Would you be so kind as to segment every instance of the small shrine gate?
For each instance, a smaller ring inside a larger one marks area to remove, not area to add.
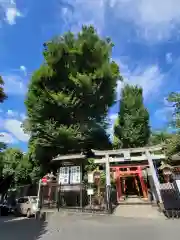
[[[95,163],[100,164],[106,164],[106,183],[107,187],[111,188],[110,177],[112,171],[116,182],[117,200],[119,201],[122,196],[122,186],[123,188],[122,179],[123,177],[130,176],[134,177],[134,182],[137,187],[137,176],[139,179],[142,190],[144,199],[148,198],[147,197],[147,187],[144,181],[143,176],[143,169],[147,169],[149,174],[152,176],[152,182],[150,183],[152,192],[156,202],[162,202],[160,191],[160,186],[159,181],[157,175],[157,170],[154,165],[154,161],[157,162],[165,159],[165,154],[155,154],[155,152],[162,150],[162,146],[156,146],[140,148],[135,148],[123,149],[103,151],[99,150],[92,150],[95,155],[97,159],[95,159]]]

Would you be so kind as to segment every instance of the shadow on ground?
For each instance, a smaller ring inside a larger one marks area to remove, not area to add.
[[[46,233],[46,227],[47,223],[43,221],[34,219],[22,219],[18,220],[14,219],[3,219],[5,220],[0,219],[0,233],[1,239],[10,240],[22,240],[20,239],[28,240],[38,240],[42,235]]]

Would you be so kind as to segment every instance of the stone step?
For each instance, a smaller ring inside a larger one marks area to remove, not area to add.
[[[138,205],[145,204],[150,205],[152,204],[151,201],[147,200],[149,199],[144,199],[139,197],[135,197],[131,196],[133,197],[129,197],[125,199],[120,200],[119,203],[121,205]]]
[[[113,214],[115,216],[125,217],[132,218],[142,218],[157,219],[165,217],[158,211],[158,208],[153,207],[150,205],[119,205],[115,210]]]

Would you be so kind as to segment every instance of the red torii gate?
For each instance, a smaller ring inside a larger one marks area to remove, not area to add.
[[[135,177],[134,178],[134,182],[137,188],[138,186],[138,185],[137,181],[136,176],[139,178],[142,190],[144,200],[148,198],[148,190],[146,184],[145,184],[142,172],[144,168],[148,167],[148,165],[124,165],[122,166],[110,166],[111,173],[112,172],[114,172],[114,177],[116,181],[117,199],[117,201],[121,201],[120,200],[123,194],[123,191],[121,183],[121,178],[131,176]],[[122,170],[123,168],[123,172]],[[123,187],[125,187],[124,185]]]

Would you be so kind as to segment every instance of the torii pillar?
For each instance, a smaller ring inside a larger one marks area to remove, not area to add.
[[[155,169],[151,155],[149,151],[147,150],[146,149],[145,154],[146,154],[149,165],[153,180],[155,187],[156,193],[155,195],[157,202],[162,203],[162,199],[160,191],[160,184],[156,173],[156,169]]]

